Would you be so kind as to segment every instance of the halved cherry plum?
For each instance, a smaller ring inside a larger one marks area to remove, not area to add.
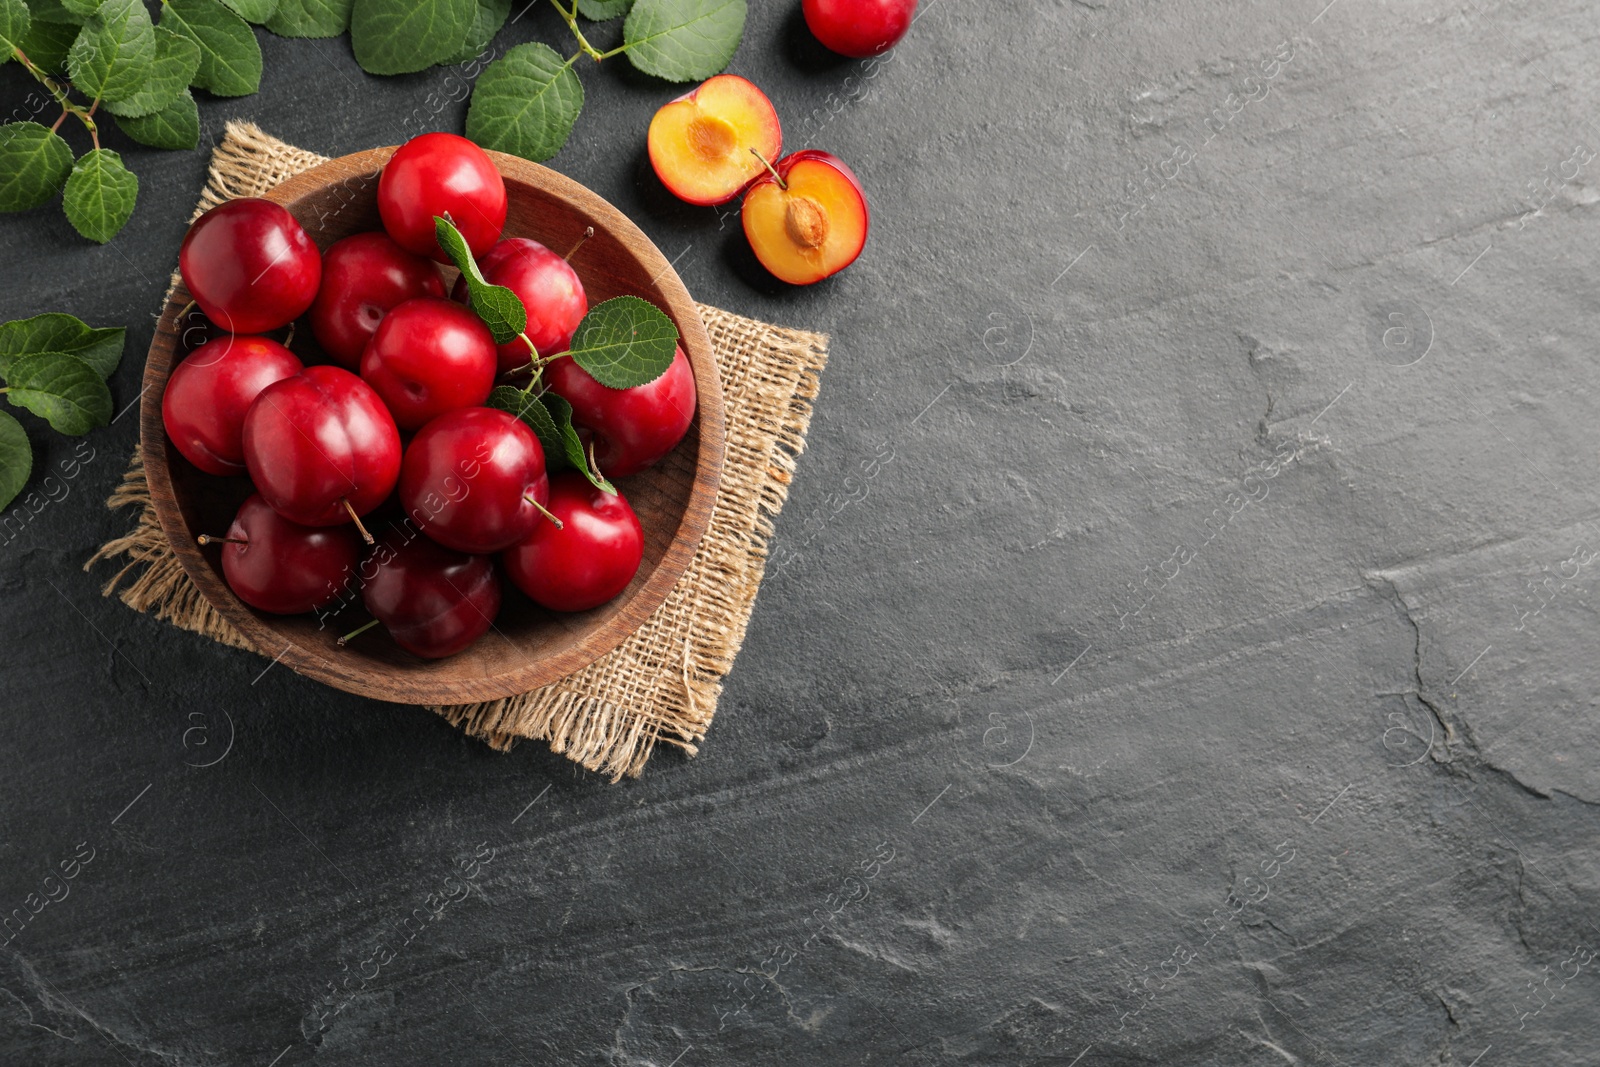
[[[762,91],[744,78],[726,74],[715,76],[687,94],[662,106],[651,120],[647,140],[652,166],[665,186],[681,199],[696,205],[717,205],[731,200],[765,169],[760,159],[776,160],[782,145],[781,127],[774,107]]]
[[[869,228],[869,214],[864,192],[850,168],[832,154],[816,150],[801,150],[776,163],[773,171],[758,178],[746,192],[742,207],[742,223],[747,238],[759,261],[777,278],[796,285],[810,284],[838,272],[855,260],[864,246]]]

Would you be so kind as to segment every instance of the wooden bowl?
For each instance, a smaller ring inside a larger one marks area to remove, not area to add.
[[[234,596],[222,577],[219,546],[198,547],[198,533],[222,534],[251,488],[246,479],[209,476],[191,465],[171,444],[164,429],[160,403],[171,369],[186,351],[178,319],[191,297],[179,283],[161,315],[148,356],[141,410],[141,440],[150,492],[160,523],[185,571],[203,595],[258,651],[310,677],[365,697],[416,704],[463,704],[521,694],[561,679],[615,648],[657,609],[685,570],[711,517],[724,451],[724,404],[713,348],[694,303],[668,260],[628,218],[596,194],[551,169],[508,155],[489,152],[505,179],[510,206],[504,236],[530,237],[564,253],[591,224],[596,232],[572,260],[592,304],[624,293],[641,296],[661,307],[676,323],[699,390],[697,416],[683,442],[655,466],[617,483],[642,522],[645,536],[644,560],[634,580],[619,598],[590,612],[563,615],[538,608],[505,581],[505,603],[494,628],[467,651],[445,660],[423,660],[403,651],[378,629],[339,648],[335,638],[367,618],[358,601],[322,627],[314,616],[276,616],[255,611]],[[389,146],[342,157],[290,178],[265,196],[287,207],[324,251],[340,237],[381,227],[376,205],[377,176],[395,148]],[[307,364],[324,359],[304,321],[295,332],[294,349]]]

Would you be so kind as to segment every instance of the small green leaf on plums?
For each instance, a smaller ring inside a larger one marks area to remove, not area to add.
[[[7,378],[12,361],[28,355],[49,352],[60,352],[76,356],[92,367],[103,380],[108,378],[122,358],[126,331],[123,327],[93,328],[70,314],[46,313],[32,317],[0,324],[0,379]]]
[[[457,52],[441,61],[442,65],[454,65],[469,62],[485,52],[496,34],[505,23],[510,13],[511,0],[477,0],[477,10],[465,41]]]
[[[672,363],[680,334],[669,317],[653,304],[634,296],[619,296],[593,306],[577,327],[570,346],[570,356],[600,384],[619,390],[649,383],[660,377]]]
[[[577,9],[582,16],[593,21],[602,22],[627,14],[635,0],[577,0]]]
[[[466,136],[486,149],[499,150],[538,162],[552,158],[565,144],[585,101],[582,84],[568,62],[546,44],[530,43],[514,47],[485,70],[476,83],[466,121]]]
[[[360,66],[369,73],[386,75],[418,72],[442,61],[460,50],[470,31],[477,13],[477,0],[355,0],[351,14],[350,32],[352,49]]]
[[[219,96],[239,96],[253,94],[259,89],[262,70],[262,56],[255,34],[244,20],[217,0],[163,0],[161,25],[190,38],[201,49],[201,59],[191,85]]]
[[[31,472],[32,458],[30,445],[22,425],[8,413],[0,412],[0,511],[8,506],[25,485]]]
[[[278,0],[221,0],[224,4],[247,21],[258,25],[267,23],[275,14],[278,6]]]
[[[739,44],[747,15],[747,0],[636,0],[624,25],[624,41],[630,61],[637,69],[671,81],[682,82],[702,80],[720,72],[729,64]]]
[[[120,118],[136,118],[157,113],[168,107],[185,91],[198,70],[201,56],[199,46],[190,38],[158,25],[155,29],[156,41],[156,55],[148,78],[136,92],[121,101],[105,101],[105,109]]]
[[[138,192],[138,178],[124,166],[118,153],[108,149],[93,149],[77,161],[65,185],[63,205],[68,220],[82,236],[102,244],[111,240],[124,226],[134,210]]]
[[[507,412],[527,424],[538,438],[544,451],[547,468],[552,470],[558,468],[564,454],[558,429],[547,410],[531,392],[511,386],[497,386],[491,392],[485,406]]]
[[[69,53],[68,64],[74,87],[93,99],[109,102],[126,100],[136,94],[150,79],[157,52],[154,27],[142,0],[105,0],[82,27]]]
[[[519,297],[509,288],[487,283],[472,255],[466,240],[447,218],[435,217],[436,240],[461,272],[468,286],[469,304],[489,329],[497,344],[508,344],[524,332],[527,322],[526,309]],[[530,360],[535,353],[529,352]]]
[[[165,108],[157,112],[136,118],[117,117],[117,126],[132,139],[147,146],[172,150],[191,150],[198,146],[200,129],[197,105],[191,92],[186,88]]]
[[[293,38],[324,38],[337,36],[349,29],[352,0],[279,0],[275,14],[264,24],[268,30],[281,36]]]
[[[51,199],[63,186],[72,170],[73,160],[70,148],[59,135],[42,125],[32,122],[14,122],[0,126],[0,211],[21,211],[35,207]]]
[[[45,419],[59,432],[71,435],[81,435],[96,427],[108,424],[112,414],[112,399],[107,385],[87,362],[71,354],[47,352],[24,356],[11,362],[7,379],[7,399],[11,404],[24,408]]]
[[[583,443],[573,424],[573,408],[565,398],[548,390],[539,399],[559,434],[561,451],[567,464],[581,472],[595,487],[612,494],[617,492],[613,484],[592,468],[584,451]]]
[[[583,444],[572,422],[573,409],[565,399],[550,391],[536,398],[531,391],[508,386],[498,386],[491,393],[486,405],[510,413],[528,425],[539,439],[544,453],[547,470],[554,471],[571,467],[581,471],[592,484],[606,492],[615,493],[615,486],[591,469],[584,452]]]

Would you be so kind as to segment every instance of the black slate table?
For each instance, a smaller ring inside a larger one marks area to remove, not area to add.
[[[589,103],[557,166],[636,217],[702,301],[833,335],[831,363],[752,627],[701,756],[659,753],[642,780],[610,785],[531,744],[499,756],[422,710],[359,701],[105,601],[82,561],[130,519],[103,509],[136,438],[132,417],[87,438],[94,455],[30,524],[0,545],[5,720],[0,748],[0,913],[19,907],[61,861],[77,864],[71,887],[0,949],[0,1060],[8,1064],[1135,1064],[1592,1064],[1600,1061],[1600,660],[1595,651],[1600,532],[1595,476],[1599,40],[1588,0],[1185,4],[927,0],[908,40],[873,64],[831,59],[808,40],[795,2],[757,3],[733,68],[764,86],[784,117],[787,146],[832,149],[854,167],[871,196],[873,235],[861,261],[831,281],[798,291],[759,278],[732,215],[681,206],[657,185],[642,149],[649,115],[677,91],[614,62],[581,70]],[[138,214],[108,247],[78,240],[55,207],[4,218],[3,319],[54,309],[132,327],[115,399],[131,404],[161,294],[206,167],[206,153],[149,152],[110,136],[144,182]],[[444,71],[382,80],[361,73],[343,41],[284,41],[262,33],[267,73],[259,96],[201,104],[206,143],[234,116],[329,156],[399,140],[417,108],[457,131],[465,113]],[[537,5],[499,43],[562,38],[555,13]],[[34,433],[39,471],[72,457],[73,442]],[[29,89],[14,64],[0,73],[8,101]]]

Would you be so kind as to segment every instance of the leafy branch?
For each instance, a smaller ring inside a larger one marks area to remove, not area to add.
[[[101,147],[99,123],[108,113],[132,140],[161,149],[194,149],[199,141],[198,111],[190,86],[222,95],[244,95],[258,90],[261,67],[259,45],[243,18],[220,0],[164,0],[159,25],[138,0],[0,0],[0,62],[17,61],[61,110],[51,126],[28,120],[0,126],[0,212],[36,208],[61,192],[65,216],[82,236],[103,244],[121,231],[137,204],[138,181],[117,152]],[[76,158],[60,130],[70,116],[89,135],[90,150]],[[262,0],[230,0],[242,8],[262,5]]]

